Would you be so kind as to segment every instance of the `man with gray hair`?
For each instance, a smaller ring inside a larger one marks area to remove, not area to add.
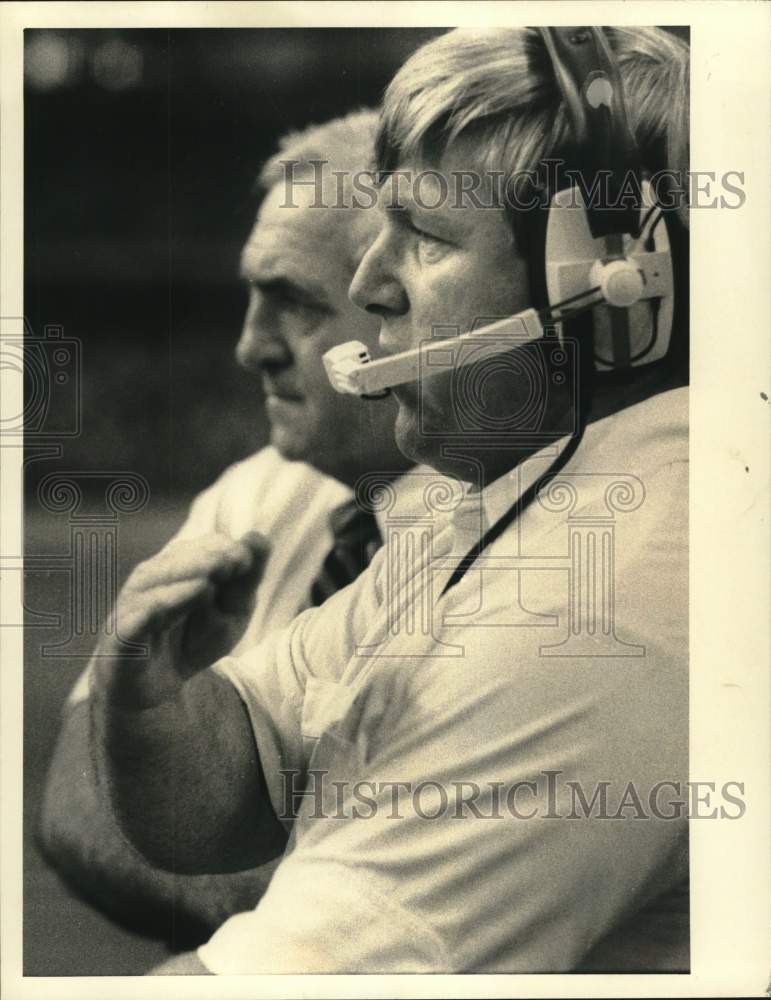
[[[405,456],[461,479],[469,485],[460,503],[443,502],[417,559],[403,558],[410,546],[396,536],[352,585],[242,654],[215,661],[192,658],[173,638],[173,619],[162,625],[146,671],[118,657],[95,664],[92,704],[93,749],[123,829],[142,851],[205,873],[222,856],[234,867],[269,859],[289,835],[289,844],[264,897],[253,911],[231,917],[199,951],[158,971],[228,973],[683,971],[688,967],[688,828],[687,829],[687,275],[675,267],[677,309],[671,341],[627,349],[627,365],[607,353],[599,318],[573,340],[541,332],[513,350],[510,338],[492,364],[488,356],[466,368],[453,366],[471,331],[518,313],[552,325],[572,319],[567,300],[547,311],[543,301],[544,249],[530,223],[539,218],[536,203],[528,214],[503,201],[500,193],[548,161],[575,165],[575,143],[549,44],[553,39],[538,29],[455,30],[417,50],[387,88],[377,140],[377,168],[383,178],[381,231],[359,265],[350,294],[365,312],[381,320],[379,346],[394,368],[419,356],[430,365],[435,331],[453,327],[462,337],[434,351],[437,367],[391,383],[398,404],[396,439]],[[610,29],[592,44],[611,46],[644,168],[652,176],[686,148],[687,47],[659,29]],[[677,265],[687,244],[675,218],[668,220]],[[457,182],[471,175],[474,198],[447,198]],[[571,29],[570,43],[580,47],[599,29]],[[126,607],[138,638],[151,633]],[[630,364],[663,347],[649,368]]]
[[[367,563],[386,532],[383,519],[356,507],[353,490],[362,474],[376,471],[383,482],[395,478],[410,464],[394,446],[392,402],[368,408],[332,390],[320,359],[329,348],[354,337],[374,345],[379,322],[361,313],[347,298],[348,285],[365,250],[378,231],[377,212],[336,207],[335,199],[351,201],[347,187],[339,190],[333,171],[346,178],[363,173],[371,164],[377,114],[364,110],[287,136],[260,174],[261,208],[241,255],[241,274],[250,298],[236,354],[239,363],[260,381],[270,428],[270,445],[230,468],[194,502],[182,529],[158,556],[131,574],[122,598],[140,602],[144,578],[164,587],[170,608],[193,587],[201,590],[199,602],[186,605],[179,623],[187,644],[215,658],[251,646],[352,580]],[[123,840],[95,787],[87,744],[88,670],[69,697],[63,729],[49,774],[40,839],[45,855],[79,893],[130,927],[178,942],[204,938],[233,912],[255,905],[276,864],[250,871],[220,872],[192,878],[151,867]],[[206,594],[216,599],[216,608],[206,607]]]

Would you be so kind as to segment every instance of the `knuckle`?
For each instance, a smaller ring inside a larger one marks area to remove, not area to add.
[[[125,587],[127,587],[141,583],[145,579],[146,579],[151,569],[150,560],[143,560],[137,564],[128,576]]]

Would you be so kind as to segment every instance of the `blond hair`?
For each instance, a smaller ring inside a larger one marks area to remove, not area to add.
[[[473,137],[478,169],[502,171],[505,177],[538,170],[543,160],[558,158],[570,161],[571,134],[562,99],[542,38],[536,28],[490,28],[482,29],[456,29],[425,44],[408,59],[387,88],[375,146],[376,167],[385,173],[408,161],[435,161],[447,146],[460,137]],[[688,170],[688,95],[689,47],[673,34],[657,28],[609,28],[605,31],[617,59],[623,83],[630,126],[637,142],[644,166],[651,172],[665,169]]]

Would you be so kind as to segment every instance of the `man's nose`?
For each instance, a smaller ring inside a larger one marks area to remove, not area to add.
[[[353,278],[349,291],[349,297],[354,304],[370,313],[382,316],[405,314],[409,308],[409,301],[406,293],[397,276],[387,233],[383,231],[364,255]]]
[[[286,343],[281,334],[278,317],[268,308],[263,296],[257,290],[252,290],[241,334],[235,350],[237,360],[240,366],[249,371],[258,371],[268,367],[285,365],[290,362],[291,356]]]

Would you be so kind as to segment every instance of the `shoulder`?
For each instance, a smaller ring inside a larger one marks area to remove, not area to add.
[[[687,386],[658,394],[589,425],[585,434],[585,452],[593,463],[616,464],[649,472],[672,463],[684,463],[688,461],[688,412],[689,394]]]
[[[326,509],[346,500],[350,492],[342,484],[320,472],[307,463],[288,461],[271,445],[228,467],[213,484],[195,499],[184,532],[189,535],[218,530],[234,535],[253,529],[268,531],[280,513],[312,500]]]
[[[227,468],[210,488],[224,495],[235,490],[241,491],[247,489],[254,496],[272,491],[277,485],[283,487],[301,486],[308,483],[322,483],[328,478],[306,463],[287,461],[273,446],[268,446]]]
[[[382,513],[402,524],[412,521],[424,521],[428,517],[441,519],[454,509],[465,493],[467,487],[458,479],[444,474],[426,465],[418,464],[405,471],[388,486],[382,500]]]
[[[610,508],[607,513],[636,513],[635,520],[638,524],[648,516],[665,517],[665,509],[679,508],[684,517],[687,513],[688,457],[688,389],[682,388],[660,394],[589,425],[576,455],[568,464],[564,478],[572,482],[578,495],[577,504],[570,512],[575,515],[586,504]]]

